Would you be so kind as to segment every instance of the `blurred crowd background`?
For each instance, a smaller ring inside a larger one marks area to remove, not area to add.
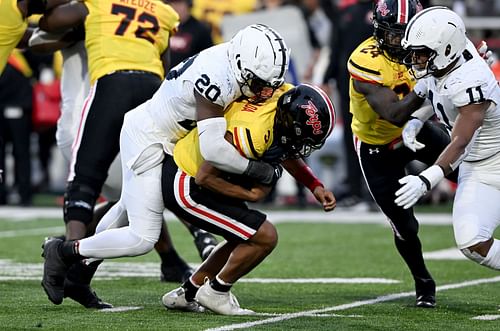
[[[196,0],[168,0],[179,13],[182,21],[179,31],[171,40],[172,59],[175,64],[209,46],[229,39],[240,28],[252,23],[265,23],[278,30],[284,37],[292,50],[292,60],[287,80],[294,84],[307,82],[321,86],[331,97],[335,104],[338,120],[333,134],[322,149],[312,154],[306,161],[324,183],[335,193],[340,207],[353,208],[361,207],[370,209],[373,205],[366,189],[352,143],[349,111],[347,59],[358,44],[372,34],[371,16],[372,0]],[[4,181],[0,185],[0,205],[12,205],[31,206],[39,195],[50,196],[54,204],[61,203],[65,185],[68,167],[55,144],[55,133],[60,103],[59,80],[62,60],[60,54],[36,54],[30,51],[16,49],[11,55],[7,66],[0,78],[0,138],[4,143],[0,151],[0,169],[4,169]],[[425,7],[432,5],[446,5],[464,17],[470,38],[476,43],[486,39],[490,49],[498,54],[500,50],[500,0],[420,0]],[[313,203],[313,197],[290,177],[285,175],[265,202],[271,205],[295,205],[303,207]],[[453,197],[454,187],[443,180],[440,185],[427,196],[426,203],[441,203],[449,201]],[[500,81],[500,65],[498,61],[492,68]],[[31,19],[31,24],[36,25],[37,17]],[[410,166],[418,168],[418,163]]]

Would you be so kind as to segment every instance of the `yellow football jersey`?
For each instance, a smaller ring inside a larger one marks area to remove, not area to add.
[[[27,19],[23,18],[22,14],[17,6],[17,0],[0,0],[0,11],[1,15],[0,26],[0,74],[3,72],[10,54],[20,41],[22,38],[27,27]]]
[[[167,49],[170,37],[176,30],[179,23],[179,17],[173,8],[159,0],[84,0],[89,12],[85,22],[86,36],[86,46],[88,54],[89,68],[92,83],[99,78],[114,71],[121,70],[140,70],[155,73],[163,78],[164,72],[161,60],[161,54]]]
[[[353,116],[351,127],[353,132],[361,141],[369,144],[380,145],[386,144],[401,136],[402,129],[381,118],[370,106],[363,94],[356,91],[353,86],[353,79],[365,82],[382,85],[391,89],[396,92],[400,98],[409,93],[417,81],[410,74],[405,66],[391,61],[381,53],[377,46],[376,40],[372,37],[363,42],[354,50],[349,59],[347,64],[350,75],[350,111]]]
[[[294,86],[290,84],[285,84],[274,92],[273,96],[263,104],[259,105],[252,104],[248,100],[236,101],[230,104],[225,114],[225,118],[227,122],[227,131],[231,132],[233,136],[233,143],[242,156],[251,159],[259,159],[263,154],[271,145],[273,141],[273,131],[275,112],[277,105],[278,98],[284,93]],[[179,168],[189,175],[194,177],[204,160],[199,149],[198,132],[196,127],[184,137],[176,143],[174,150],[174,159]]]
[[[207,23],[211,26],[214,43],[220,43],[223,41],[220,27],[224,15],[236,15],[249,13],[255,10],[257,5],[257,0],[194,0],[193,3],[192,12],[193,16],[202,21]]]

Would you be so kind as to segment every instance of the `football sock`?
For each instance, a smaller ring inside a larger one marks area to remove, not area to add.
[[[217,276],[215,278],[210,281],[210,286],[215,290],[221,292],[227,292],[231,289],[232,285],[232,284],[224,282]]]
[[[102,259],[97,261],[94,261],[87,265],[84,261],[81,261],[72,265],[69,270],[67,276],[68,279],[74,282],[82,284],[90,284],[91,281],[98,267],[102,263]]]
[[[177,265],[185,265],[185,263],[180,257],[177,252],[174,248],[172,248],[167,252],[160,252],[159,255],[163,264],[170,266]]]
[[[199,288],[199,286],[194,285],[191,280],[191,277],[183,283],[182,287],[184,288],[185,292],[185,297],[187,301],[193,301],[195,298],[195,296]]]
[[[423,258],[422,249],[420,241],[417,236],[404,240],[402,240],[395,236],[395,243],[399,253],[403,258],[410,270],[414,278],[427,279],[433,279],[426,267]]]
[[[68,241],[63,241],[59,247],[59,252],[61,256],[66,263],[73,263],[81,259],[82,257],[78,252],[78,246],[79,244],[77,240],[72,240]]]

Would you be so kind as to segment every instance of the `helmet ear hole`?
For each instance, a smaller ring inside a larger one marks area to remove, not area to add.
[[[449,55],[451,52],[451,46],[449,43],[446,47],[445,52],[445,56],[449,56]]]
[[[241,67],[240,54],[237,54],[236,57],[236,64],[238,69],[241,70]]]

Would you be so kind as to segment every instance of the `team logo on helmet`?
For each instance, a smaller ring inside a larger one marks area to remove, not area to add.
[[[318,111],[315,105],[310,101],[307,102],[309,103],[299,106],[304,110],[306,114],[309,118],[306,122],[306,124],[312,127],[312,133],[315,135],[323,134],[321,121],[319,119],[318,115]]]
[[[384,17],[390,13],[390,10],[389,10],[385,1],[386,0],[380,0],[377,4],[377,6],[376,11],[379,12],[382,17]]]

